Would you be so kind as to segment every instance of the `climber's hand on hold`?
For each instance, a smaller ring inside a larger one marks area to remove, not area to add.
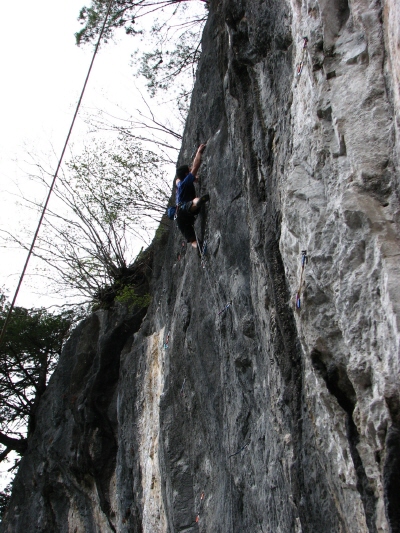
[[[199,168],[200,167],[202,154],[206,147],[206,144],[201,144],[198,149],[192,165],[191,173],[195,176],[197,175],[197,172]]]

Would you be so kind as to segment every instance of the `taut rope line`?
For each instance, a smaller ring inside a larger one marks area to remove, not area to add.
[[[97,52],[102,38],[111,8],[114,0],[110,0],[107,11],[92,58],[84,84],[81,93],[65,143],[48,193],[37,227],[28,253],[16,290],[0,335],[0,346],[4,338],[5,333],[9,323],[22,282],[26,272],[29,261],[32,255],[39,231],[42,224],[47,207],[59,172],[72,131],[83,97]]]

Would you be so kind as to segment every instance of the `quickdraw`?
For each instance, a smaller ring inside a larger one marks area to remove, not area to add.
[[[303,282],[303,277],[306,264],[307,266],[308,260],[307,252],[306,250],[302,250],[301,267],[301,271],[299,287],[298,291],[296,295],[296,308],[299,310],[301,307],[301,294]]]
[[[245,444],[244,446],[234,453],[228,456],[228,458],[229,458],[233,457],[239,454],[243,451],[248,447],[250,443]]]
[[[303,37],[303,44],[302,55],[300,63],[298,63],[297,68],[297,76],[300,77],[303,69],[307,51],[308,39],[307,37]]]
[[[231,308],[232,302],[231,300],[230,302],[228,302],[224,308],[218,313],[218,317],[219,316],[225,312],[229,309],[230,306]]]
[[[200,519],[200,515],[203,508],[204,503],[204,499],[205,495],[204,492],[202,492],[200,498],[200,503],[199,510],[196,517],[196,523],[198,523]]]
[[[168,349],[169,347],[170,332],[168,332],[167,337],[163,345],[164,349]]]

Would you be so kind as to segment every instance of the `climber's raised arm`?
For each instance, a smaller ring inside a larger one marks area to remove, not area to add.
[[[192,164],[191,171],[191,173],[196,179],[197,182],[197,173],[201,164],[202,153],[203,153],[206,147],[206,144],[201,144],[198,149]]]

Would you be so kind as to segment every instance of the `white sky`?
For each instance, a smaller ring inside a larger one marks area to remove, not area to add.
[[[0,94],[0,228],[13,231],[22,219],[34,230],[39,219],[16,204],[17,182],[24,193],[31,193],[24,169],[28,151],[50,153],[53,149],[58,159],[62,149],[93,53],[93,47],[88,45],[78,48],[75,44],[74,33],[81,28],[77,20],[81,6],[90,4],[90,0],[20,0],[17,4],[7,1],[2,7],[2,27],[0,33],[0,66],[2,77]],[[139,44],[137,39],[124,35],[123,29],[117,37],[118,43],[109,42],[99,50],[85,94],[82,111],[87,112],[105,108],[112,114],[124,115],[116,107],[121,107],[129,112],[130,105],[135,108],[140,104],[140,98],[134,90],[139,81],[133,77],[133,70],[130,64],[130,56]],[[0,248],[0,287],[8,288],[9,298],[13,296],[27,253]],[[28,306],[52,305],[51,294],[45,295],[46,289],[39,295],[29,289],[31,284],[28,276],[19,293],[17,305]],[[78,144],[87,129],[79,115],[72,138],[72,144]]]

